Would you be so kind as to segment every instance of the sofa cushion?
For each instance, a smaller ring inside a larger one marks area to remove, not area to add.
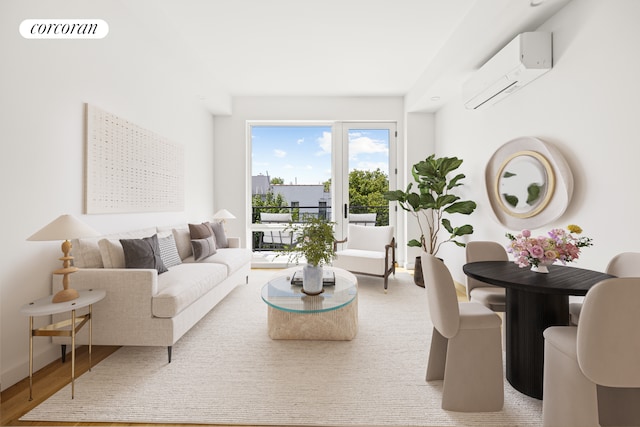
[[[217,248],[228,248],[229,246],[224,228],[224,224],[221,222],[217,222],[213,223],[209,223],[211,228],[214,234]]]
[[[104,261],[101,249],[98,242],[103,239],[115,239],[116,241],[121,238],[140,238],[150,236],[156,233],[156,227],[150,228],[140,229],[97,237],[92,238],[72,239],[72,254],[74,257],[74,265],[79,268],[115,268],[110,266],[106,267]],[[121,266],[124,269],[124,260]]]
[[[190,232],[188,228],[173,228],[172,231],[180,257],[183,260],[189,257],[193,254],[191,242]]]
[[[160,250],[158,242],[157,233],[152,236],[139,239],[120,239],[124,253],[125,263],[126,268],[156,269],[160,274],[168,271],[162,261],[160,254]]]
[[[246,264],[251,262],[252,254],[250,250],[246,248],[222,248],[217,250],[215,254],[197,262],[193,256],[187,258],[182,261],[185,263],[211,263],[224,265],[227,269],[227,274],[230,275],[234,273]]]
[[[84,238],[71,240],[72,246],[71,254],[74,258],[73,262],[75,267],[82,268],[103,268],[103,263],[98,243],[101,238]]]
[[[163,274],[158,276],[158,292],[152,299],[152,315],[159,317],[171,318],[175,316],[227,278],[227,274],[225,266],[221,264],[203,263],[193,263],[189,265],[180,264]]]
[[[168,268],[178,265],[182,263],[173,235],[174,234],[170,234],[164,237],[158,237],[158,242],[160,250],[160,254],[163,264]]]
[[[213,235],[200,239],[192,239],[193,254],[195,261],[199,261],[212,255],[216,254],[216,247]]]
[[[383,252],[372,251],[356,249],[346,249],[337,253],[333,261],[332,266],[345,269],[349,271],[381,275],[385,273],[385,253]]]
[[[125,268],[126,266],[123,247],[119,239],[110,239],[102,238],[98,243],[104,268]]]
[[[188,224],[189,229],[190,233],[191,239],[203,239],[213,235],[213,231],[211,227],[208,222],[206,222],[199,224]]]

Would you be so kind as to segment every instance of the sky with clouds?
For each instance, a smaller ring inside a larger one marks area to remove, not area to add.
[[[279,177],[284,179],[285,184],[320,184],[331,178],[331,156],[332,142],[330,126],[252,126],[252,175],[267,174],[272,178]],[[354,129],[349,132],[349,169],[370,170],[380,169],[388,175],[389,136],[387,129]]]

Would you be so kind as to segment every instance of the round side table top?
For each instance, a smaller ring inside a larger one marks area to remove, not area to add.
[[[91,305],[103,299],[106,295],[106,291],[102,289],[92,289],[79,291],[79,298],[69,301],[57,303],[52,302],[53,295],[47,296],[21,306],[20,313],[30,316],[42,316],[66,312]]]

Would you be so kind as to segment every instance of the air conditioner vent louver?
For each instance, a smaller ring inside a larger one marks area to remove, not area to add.
[[[520,34],[481,67],[463,86],[463,100],[467,109],[475,109],[495,103],[529,83],[552,68],[552,34],[545,32],[528,32]]]

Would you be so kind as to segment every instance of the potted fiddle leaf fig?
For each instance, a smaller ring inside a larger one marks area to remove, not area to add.
[[[463,200],[452,191],[461,185],[465,175],[460,173],[450,178],[451,173],[460,167],[463,161],[455,157],[445,157],[437,158],[433,154],[412,166],[412,174],[417,186],[417,191],[411,191],[415,183],[409,183],[405,191],[399,190],[387,191],[384,195],[385,200],[397,201],[401,208],[409,213],[417,219],[421,234],[418,239],[413,239],[408,242],[409,247],[420,247],[427,253],[435,256],[443,244],[451,242],[461,247],[467,246],[456,238],[474,233],[472,225],[466,224],[455,228],[447,216],[451,214],[469,215],[477,208],[474,201]],[[422,276],[420,257],[416,257],[414,279],[417,285],[424,287]],[[447,235],[443,236],[444,231]]]

